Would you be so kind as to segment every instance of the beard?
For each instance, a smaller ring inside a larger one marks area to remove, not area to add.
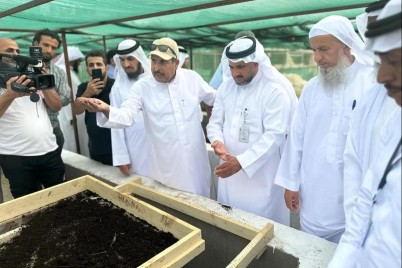
[[[73,71],[78,74],[79,72],[79,68],[80,62],[75,61],[72,65]]]
[[[243,79],[240,81],[239,81],[235,79],[235,83],[240,86],[243,86],[249,84],[253,79],[255,75],[249,75],[247,78]]]
[[[351,64],[345,54],[341,51],[339,51],[339,57],[338,62],[335,66],[329,67],[324,68],[319,66],[318,69],[318,77],[321,81],[323,84],[325,88],[333,88],[338,86],[345,80],[346,74],[346,70]]]
[[[137,66],[137,70],[133,72],[127,73],[126,73],[129,79],[132,80],[137,80],[139,76],[142,72],[142,66],[140,62],[138,62]]]
[[[51,56],[44,55],[42,56],[42,60],[45,64],[49,64],[52,58]]]

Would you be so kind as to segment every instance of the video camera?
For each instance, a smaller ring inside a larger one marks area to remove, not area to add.
[[[28,85],[24,86],[12,86],[13,90],[21,92],[30,93],[34,92],[37,90],[43,90],[47,89],[54,88],[55,84],[55,80],[53,75],[45,74],[41,74],[42,60],[42,53],[40,47],[30,47],[30,57],[12,54],[6,54],[0,53],[0,87],[6,87],[6,83],[11,77],[26,75],[31,81]],[[30,90],[31,86],[35,88],[35,90]]]

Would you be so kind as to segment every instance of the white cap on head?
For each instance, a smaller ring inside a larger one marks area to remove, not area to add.
[[[69,46],[67,47],[69,62],[80,59],[84,59],[85,57],[78,47],[74,46]],[[64,52],[57,57],[57,60],[53,63],[56,65],[64,65],[65,63]]]
[[[364,43],[356,33],[350,20],[345,17],[340,16],[336,15],[332,15],[325,18],[320,21],[314,25],[311,29],[309,33],[309,39],[317,36],[324,35],[331,35],[335,37],[344,44],[351,48],[351,53],[355,56],[357,61],[363,64],[368,65],[373,65],[373,60],[372,56],[364,50]]]
[[[370,24],[369,23],[368,30],[365,35],[368,39],[366,43],[366,49],[371,51],[378,52],[387,52],[394,49],[401,48],[401,37],[402,33],[401,28],[401,4],[400,0],[390,0],[385,6],[382,10],[377,18],[377,21]]]

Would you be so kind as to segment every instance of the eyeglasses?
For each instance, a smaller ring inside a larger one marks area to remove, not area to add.
[[[170,49],[170,50],[175,56],[177,59],[177,56],[174,50],[168,46],[166,45],[160,45],[152,44],[150,50],[153,51],[157,49],[161,52],[167,52],[168,49]]]

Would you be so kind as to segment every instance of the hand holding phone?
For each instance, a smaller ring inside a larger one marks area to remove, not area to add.
[[[102,69],[92,69],[92,79],[94,79],[99,78],[101,82],[103,80],[102,73]]]

